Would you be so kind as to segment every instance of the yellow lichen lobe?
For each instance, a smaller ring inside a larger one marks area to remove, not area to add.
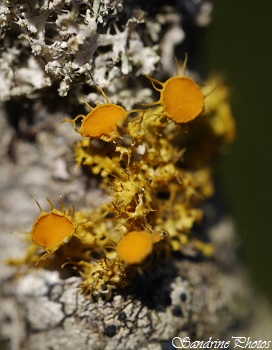
[[[208,80],[207,85],[204,89],[205,94],[207,95],[205,99],[205,113],[210,116],[210,125],[213,130],[214,134],[218,137],[222,138],[226,143],[230,143],[234,141],[236,134],[236,130],[235,121],[232,114],[231,106],[229,101],[230,97],[230,92],[226,85],[224,85],[222,77],[214,76]]]
[[[142,231],[133,231],[128,233],[125,237],[123,237],[117,246],[116,251],[119,256],[122,260],[128,264],[140,264],[152,253],[153,247],[153,242],[154,244],[153,238],[148,232]]]

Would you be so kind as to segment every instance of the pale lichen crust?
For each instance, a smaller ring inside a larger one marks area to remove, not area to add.
[[[188,22],[197,27],[205,26],[209,22],[212,4],[205,0],[195,2],[181,1],[177,2],[178,9],[163,2],[159,4],[154,0],[146,2],[140,1],[106,0],[40,0],[2,0],[0,6],[0,28],[1,36],[0,65],[0,101],[27,97],[33,99],[47,95],[49,91],[79,100],[82,95],[88,102],[93,100],[92,93],[85,87],[96,83],[102,88],[110,88],[114,102],[123,102],[125,106],[130,106],[140,100],[149,96],[151,92],[149,88],[142,89],[141,82],[134,86],[133,96],[130,93],[131,77],[140,75],[142,70],[147,74],[153,74],[159,65],[166,74],[172,75],[172,59],[176,45],[184,41],[188,29],[181,26],[182,23]],[[122,90],[122,97],[118,94]]]

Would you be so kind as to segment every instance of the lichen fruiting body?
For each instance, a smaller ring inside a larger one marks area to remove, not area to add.
[[[176,76],[170,78],[163,83],[146,75],[146,78],[150,80],[155,90],[161,93],[159,100],[150,104],[151,105],[161,105],[163,110],[162,114],[173,120],[177,123],[186,123],[193,120],[203,112],[204,102],[204,96],[198,84],[192,79],[186,76],[185,72],[187,60],[187,54],[183,66],[183,74],[179,76],[178,69],[178,65],[176,62]],[[160,88],[156,87],[155,83],[160,86]]]
[[[75,131],[79,133],[82,137],[86,137],[99,138],[105,141],[111,141],[121,136],[117,133],[117,127],[123,123],[127,117],[129,113],[121,106],[114,104],[110,103],[108,99],[103,90],[98,88],[101,92],[106,101],[106,104],[100,104],[93,108],[86,101],[85,104],[92,110],[86,115],[79,114],[75,119],[65,119],[64,122],[71,122],[73,125]],[[82,119],[80,129],[77,129],[76,122],[78,119]]]
[[[37,218],[33,226],[31,233],[31,237],[34,243],[38,246],[44,248],[45,254],[39,259],[44,259],[48,256],[53,254],[56,251],[63,245],[69,242],[76,231],[78,224],[73,217],[73,213],[65,212],[62,207],[62,200],[60,197],[60,208],[58,211],[54,206],[48,198],[47,200],[51,208],[49,212],[44,212],[38,203],[37,204],[40,210],[40,214]]]

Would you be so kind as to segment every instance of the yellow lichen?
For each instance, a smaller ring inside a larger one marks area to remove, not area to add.
[[[83,138],[75,145],[75,158],[77,165],[89,168],[90,172],[95,175],[100,175],[101,181],[100,185],[111,198],[108,202],[94,209],[84,209],[69,213],[64,212],[61,205],[60,210],[56,210],[50,202],[51,212],[42,211],[34,224],[32,231],[32,239],[45,253],[32,249],[29,255],[35,255],[37,261],[41,256],[45,258],[57,252],[51,259],[51,266],[55,255],[63,266],[68,264],[78,269],[83,279],[82,285],[87,292],[104,294],[108,297],[114,288],[128,286],[141,264],[142,269],[149,268],[152,257],[163,256],[162,251],[183,251],[186,247],[209,256],[212,252],[212,246],[203,242],[199,238],[191,237],[192,226],[201,222],[203,214],[200,204],[214,193],[213,180],[213,161],[220,153],[223,146],[234,138],[235,130],[228,99],[228,90],[219,80],[213,79],[205,83],[207,87],[201,91],[198,85],[188,77],[184,76],[185,62],[182,76],[173,77],[162,83],[150,78],[154,87],[161,92],[160,100],[154,103],[155,107],[134,112],[133,118],[122,106],[111,104],[102,90],[101,91],[107,102],[92,109],[87,116],[80,115],[74,120],[69,120]],[[75,121],[82,118],[81,128],[77,130]],[[155,84],[161,84],[161,89],[156,88]]]

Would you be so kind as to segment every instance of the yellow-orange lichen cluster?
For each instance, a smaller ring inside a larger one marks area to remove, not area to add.
[[[188,246],[205,254],[210,254],[212,249],[210,245],[203,243],[190,235],[193,225],[201,221],[202,217],[201,202],[213,194],[212,169],[212,161],[221,151],[223,146],[234,138],[235,128],[229,105],[227,88],[218,80],[214,79],[206,82],[207,88],[201,88],[190,78],[182,74],[169,79],[164,83],[147,76],[155,89],[160,92],[160,99],[144,109],[127,111],[121,106],[111,103],[101,89],[106,103],[92,107],[86,103],[91,111],[86,115],[79,115],[73,120],[64,120],[72,123],[75,129],[83,138],[75,145],[75,155],[76,163],[89,168],[92,174],[101,175],[101,187],[111,195],[112,200],[93,210],[85,209],[73,212],[64,212],[61,201],[60,210],[55,209],[49,200],[51,209],[48,213],[42,210],[35,222],[31,233],[33,242],[45,251],[42,255],[37,251],[30,250],[36,261],[46,261],[48,257],[59,259],[63,265],[71,265],[79,270],[83,280],[82,285],[89,291],[110,295],[112,289],[126,286],[140,266],[142,270],[150,266],[154,260],[173,251],[178,251]],[[81,127],[77,129],[76,122],[81,118]]]

